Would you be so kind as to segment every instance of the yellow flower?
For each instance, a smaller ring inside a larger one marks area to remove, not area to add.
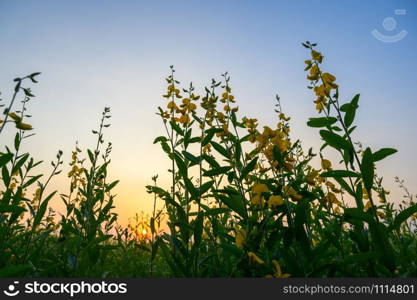
[[[302,195],[301,195],[297,193],[298,194],[296,194],[290,197],[294,198],[293,199],[298,201],[302,199]]]
[[[251,201],[252,205],[257,206],[263,207],[264,203],[264,199],[262,195],[257,194],[251,198]]]
[[[167,108],[170,109],[176,109],[177,107],[176,103],[173,101],[171,101],[167,104]]]
[[[318,65],[315,65],[311,67],[310,71],[310,75],[308,76],[307,77],[308,80],[315,81],[319,79],[319,73],[320,71],[318,67],[316,66]]]
[[[278,261],[274,260],[272,260],[272,262],[274,266],[275,272],[273,276],[273,277],[278,278],[286,278],[290,277],[290,274],[285,273],[284,275],[282,272],[281,267]]]
[[[195,111],[197,107],[194,103],[190,103],[189,105],[188,103],[187,109],[191,112]]]
[[[335,203],[339,202],[337,198],[334,193],[330,192],[327,194],[327,198],[330,203]]]
[[[294,189],[294,188],[287,186],[283,186],[282,189],[283,193],[288,196],[293,196],[297,194],[297,193]]]
[[[274,131],[269,127],[268,126],[264,126],[264,130],[262,134],[265,137],[272,136],[274,135]]]
[[[248,141],[252,143],[255,143],[256,141],[256,136],[255,135],[251,135],[248,137]]]
[[[305,60],[306,67],[305,67],[304,71],[306,71],[310,69],[312,65],[312,64],[311,60]]]
[[[327,170],[331,170],[332,166],[331,162],[330,161],[326,159],[322,159],[321,161],[321,165],[323,169]]]
[[[381,211],[377,211],[377,215],[381,218],[384,219],[386,217],[385,213]]]
[[[306,180],[309,185],[315,185],[315,179],[318,175],[319,173],[318,171],[313,169],[313,170],[308,173],[306,177]]]
[[[279,116],[280,119],[286,121],[288,121],[292,118],[290,117],[286,117],[284,113],[280,113]]]
[[[364,210],[366,213],[372,206],[371,200],[370,202],[369,199],[364,208]]]
[[[238,230],[237,229],[235,238],[236,246],[240,248],[243,248],[246,240],[247,235],[245,230],[242,228]]]
[[[323,111],[324,107],[322,102],[318,102],[317,104],[316,102],[316,110],[320,111],[318,112],[321,113]]]
[[[314,89],[315,94],[319,97],[329,97],[331,89],[332,89],[332,85],[328,84],[321,84],[323,85],[316,86]]]
[[[268,185],[266,185],[262,183],[255,183],[252,187],[252,191],[254,194],[258,194],[259,195],[263,193],[269,192],[269,190],[267,186]]]
[[[321,53],[314,50],[312,50],[311,53],[312,59],[317,61],[318,63],[322,63],[323,57],[323,55]]]
[[[284,164],[284,168],[288,171],[292,171],[293,169],[293,165],[291,163],[287,162]]]
[[[334,76],[329,73],[323,73],[322,76],[323,81],[326,83],[332,83],[336,80],[335,76]]]
[[[179,118],[179,122],[183,124],[185,124],[189,123],[190,119],[188,115],[183,115]]]
[[[248,252],[248,256],[251,263],[256,264],[264,264],[264,261],[260,258],[253,252]]]
[[[268,206],[272,208],[272,207],[276,207],[284,204],[284,200],[283,200],[282,196],[276,195],[272,195],[271,197],[270,195],[268,202]]]

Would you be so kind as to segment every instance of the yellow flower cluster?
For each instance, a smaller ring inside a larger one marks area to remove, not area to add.
[[[268,193],[269,191],[268,186],[262,183],[255,183],[252,187],[251,191],[252,191],[253,196],[251,199],[252,206],[253,205],[259,207],[263,207],[264,205],[264,198],[263,193]]]
[[[317,97],[314,101],[316,105],[316,109],[321,113],[324,109],[324,108],[327,103],[330,96],[330,92],[334,89],[338,88],[338,85],[334,82],[336,81],[336,77],[329,73],[323,72],[321,71],[319,66],[322,62],[323,58],[322,54],[312,49],[311,54],[312,60],[306,60],[305,62],[306,66],[305,71],[309,70],[309,74],[306,78],[313,83],[314,87],[314,91]]]
[[[71,166],[71,170],[69,172],[67,176],[71,179],[70,187],[70,191],[71,193],[75,190],[80,186],[85,187],[86,185],[86,180],[84,176],[84,172],[85,170],[83,166],[84,159],[82,159],[82,160],[78,158],[78,154],[82,152],[78,147],[77,145],[74,152],[72,150],[71,161],[69,164]],[[78,202],[79,198],[81,195],[79,191],[77,191],[77,197],[75,198],[75,202]]]
[[[257,151],[262,153],[267,159],[271,167],[278,170],[284,168],[288,171],[292,171],[294,162],[293,157],[287,156],[284,165],[280,166],[278,161],[274,159],[273,151],[276,146],[280,152],[285,152],[291,147],[291,143],[289,137],[289,126],[284,126],[282,122],[279,122],[277,128],[274,130],[265,125],[262,133],[257,132],[255,135],[255,140],[257,144]]]
[[[242,120],[243,123],[247,129],[249,134],[250,134],[249,139],[249,140],[251,143],[255,143],[256,141],[256,136],[258,132],[257,129],[258,124],[258,120],[254,118],[251,118],[243,117]]]
[[[180,89],[176,88],[175,83],[179,83],[174,80],[171,75],[167,80],[169,84],[167,88],[167,93],[162,96],[171,100],[166,105],[167,110],[162,113],[162,117],[165,119],[171,119],[172,122],[177,122],[185,126],[191,122],[191,118],[190,115],[194,114],[198,106],[192,101],[196,101],[201,97],[191,92],[190,91],[188,97],[182,97]],[[176,104],[176,100],[180,100],[178,99],[182,99],[180,104]]]

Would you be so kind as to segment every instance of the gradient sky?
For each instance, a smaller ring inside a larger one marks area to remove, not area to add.
[[[67,162],[77,139],[83,149],[94,146],[94,138],[90,130],[96,128],[104,105],[112,108],[112,125],[104,136],[114,144],[110,177],[122,180],[116,191],[118,195],[116,202],[122,225],[138,211],[150,211],[152,200],[144,188],[157,173],[163,186],[168,184],[168,162],[159,146],[152,144],[153,138],[163,133],[161,122],[155,115],[156,107],[166,102],[162,95],[170,65],[175,64],[177,78],[186,85],[192,80],[199,91],[226,70],[232,75],[232,87],[239,104],[241,115],[256,117],[266,124],[277,124],[273,111],[274,95],[280,93],[284,110],[292,117],[293,138],[300,138],[305,148],[312,146],[317,150],[320,142],[318,131],[307,127],[306,120],[316,115],[303,70],[308,53],[299,43],[306,40],[317,42],[325,57],[324,68],[337,77],[342,99],[349,100],[357,93],[362,93],[357,121],[359,127],[354,138],[375,151],[382,147],[396,147],[400,152],[377,165],[394,199],[398,200],[401,194],[393,182],[396,175],[400,175],[413,193],[417,191],[417,159],[415,154],[417,147],[417,84],[417,1],[154,1],[0,1],[0,90],[4,100],[9,101],[13,85],[12,78],[41,70],[40,83],[32,88],[37,97],[29,107],[36,135],[26,147],[39,159],[51,161],[59,148],[63,150]],[[370,34],[375,29],[386,35],[393,36],[403,30],[409,32],[405,38],[395,43],[383,43]],[[67,193],[68,183],[63,174],[51,186]],[[386,31],[382,21],[390,16],[397,21],[396,29]],[[395,15],[395,9],[406,9],[406,15]],[[53,203],[58,209],[60,200],[56,198]]]

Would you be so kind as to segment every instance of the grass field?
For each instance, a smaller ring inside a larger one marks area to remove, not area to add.
[[[30,88],[41,80],[41,73],[36,73],[16,79],[12,99],[0,101],[4,111],[0,121],[1,152],[0,157],[0,277],[300,277],[417,277],[416,203],[414,195],[408,191],[401,180],[396,180],[405,197],[399,200],[391,199],[376,168],[382,159],[395,159],[396,150],[392,148],[371,149],[355,140],[356,116],[360,103],[359,93],[347,101],[339,99],[339,88],[336,77],[325,70],[325,58],[314,43],[306,42],[305,70],[312,101],[304,105],[315,105],[318,115],[307,120],[307,125],[318,130],[322,139],[322,147],[314,150],[291,136],[291,118],[282,110],[280,98],[276,96],[276,124],[263,126],[262,120],[240,116],[228,73],[224,73],[219,81],[213,80],[200,96],[193,85],[184,86],[176,79],[173,65],[166,80],[166,91],[156,112],[167,134],[154,138],[169,158],[170,188],[164,189],[158,185],[158,175],[146,189],[154,196],[154,208],[149,217],[139,213],[126,228],[119,226],[114,211],[114,188],[119,181],[109,181],[108,170],[111,159],[112,144],[104,138],[111,121],[110,108],[104,108],[98,127],[91,132],[97,139],[90,149],[81,149],[78,145],[72,151],[71,160],[67,163],[61,150],[53,160],[50,174],[38,174],[37,168],[41,163],[31,153],[22,151],[22,144],[31,145],[35,125],[30,122],[29,105],[34,97]],[[68,176],[68,190],[47,192],[49,184],[58,176]],[[64,211],[53,211],[50,204],[59,200],[65,204]],[[70,173],[59,175],[64,164],[72,166]],[[14,140],[5,140],[5,131],[13,132]],[[156,201],[165,203],[162,210],[156,210]],[[331,161],[329,153],[340,155],[338,159]],[[368,111],[369,117],[376,117]]]

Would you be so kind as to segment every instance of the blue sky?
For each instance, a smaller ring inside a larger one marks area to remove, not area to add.
[[[157,171],[162,181],[166,179],[166,161],[158,146],[152,144],[153,138],[164,131],[155,115],[156,107],[163,104],[164,77],[169,71],[169,65],[174,64],[179,81],[187,85],[191,80],[200,91],[224,71],[229,71],[241,114],[256,117],[266,124],[276,124],[276,117],[272,111],[275,93],[280,94],[284,110],[292,117],[293,137],[302,139],[305,147],[314,146],[317,150],[320,142],[317,130],[306,127],[306,120],[316,115],[303,70],[308,53],[299,43],[306,40],[317,42],[325,57],[324,68],[336,76],[341,89],[342,99],[349,100],[357,93],[361,93],[360,107],[357,119],[359,128],[354,138],[376,150],[382,147],[395,147],[400,152],[377,166],[397,200],[400,194],[393,183],[393,177],[399,174],[414,193],[417,181],[415,150],[417,146],[416,114],[417,24],[417,1],[170,1],[12,1],[0,0],[0,89],[3,99],[8,100],[12,89],[12,79],[35,71],[41,71],[40,83],[32,88],[37,97],[29,108],[33,115],[32,122],[37,134],[28,146],[40,160],[50,161],[58,149],[64,149],[67,160],[77,139],[83,148],[94,144],[90,129],[96,127],[103,106],[112,106],[113,119],[106,137],[114,143],[112,175],[123,180],[118,191],[118,208],[125,219],[136,211],[149,208],[151,200],[143,189]],[[395,43],[385,43],[375,38],[370,32],[375,29],[390,37],[404,30],[408,31],[405,38]],[[390,17],[396,20],[398,26],[389,32],[383,26],[383,20]],[[58,189],[66,184],[65,175],[54,182]],[[406,15],[395,15],[395,9],[406,9]]]

